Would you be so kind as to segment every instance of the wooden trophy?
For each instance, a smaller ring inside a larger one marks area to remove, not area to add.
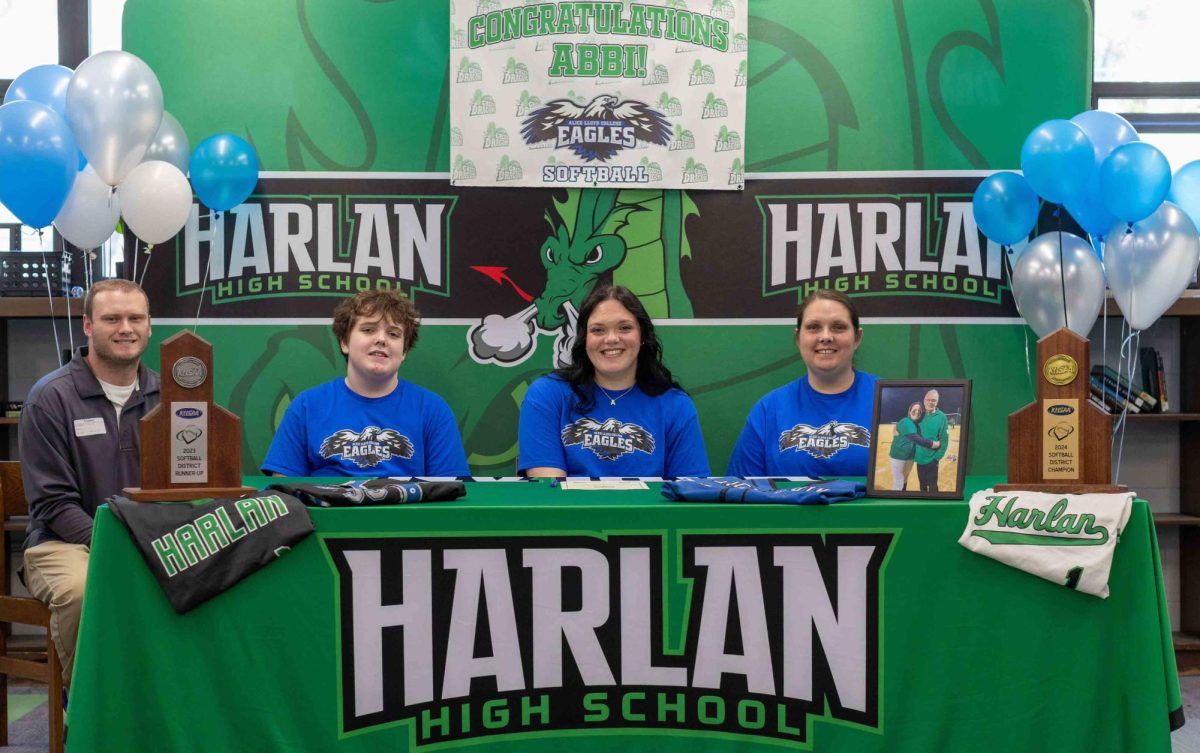
[[[1089,401],[1090,362],[1088,341],[1064,327],[1037,341],[1037,400],[1008,416],[1008,483],[994,485],[997,491],[1029,490],[1055,494],[1076,493],[1111,493],[1125,491],[1125,486],[1113,485],[1111,473],[1111,443],[1113,416]]]
[[[163,370],[160,403],[140,420],[142,486],[123,490],[126,496],[137,501],[180,501],[214,497],[234,497],[255,491],[241,484],[241,437],[239,417],[214,403],[212,381],[213,345],[189,331],[182,331],[164,341],[160,347],[160,362]]]

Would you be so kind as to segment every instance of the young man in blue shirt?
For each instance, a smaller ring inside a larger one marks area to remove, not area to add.
[[[347,362],[347,375],[304,391],[289,405],[261,468],[266,473],[295,477],[328,476],[402,476],[441,477],[470,475],[454,416],[444,399],[431,391],[398,377],[401,366],[418,337],[419,315],[411,301],[399,291],[371,290],[342,301],[334,311],[333,329]]]

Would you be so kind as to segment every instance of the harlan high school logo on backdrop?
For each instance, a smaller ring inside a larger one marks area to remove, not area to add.
[[[647,454],[653,454],[655,447],[655,439],[647,430],[636,424],[623,422],[610,418],[601,423],[589,417],[583,417],[568,425],[561,431],[561,439],[565,446],[581,445],[590,450],[602,460],[616,460],[635,451],[641,451]]]
[[[812,427],[805,424],[798,424],[792,428],[781,433],[778,444],[780,453],[790,450],[807,453],[815,458],[828,458],[852,445],[870,448],[870,432],[866,428],[856,424],[849,424],[831,421],[819,427]]]
[[[338,576],[341,677],[341,728],[344,734],[401,722],[409,727],[412,745],[422,746],[495,736],[574,730],[665,729],[699,737],[712,733],[809,743],[812,719],[824,718],[876,729],[879,723],[881,574],[893,534],[873,532],[824,534],[684,533],[667,548],[667,535],[324,538]]]
[[[407,437],[392,429],[384,429],[374,426],[368,426],[362,432],[346,429],[338,431],[324,439],[319,451],[322,457],[327,458],[339,457],[352,462],[359,467],[364,468],[374,467],[395,457],[409,459],[413,456],[414,448],[412,441]]]

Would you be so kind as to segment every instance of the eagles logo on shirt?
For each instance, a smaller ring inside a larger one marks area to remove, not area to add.
[[[654,453],[655,443],[654,437],[644,428],[636,424],[622,422],[616,419],[608,419],[601,423],[589,417],[583,417],[568,425],[560,432],[564,446],[580,445],[592,451],[600,459],[614,461],[636,450],[649,454]]]
[[[781,433],[779,439],[779,451],[783,452],[790,449],[806,453],[817,458],[828,458],[852,445],[870,447],[870,432],[860,425],[839,423],[835,420],[816,428],[803,424],[798,424],[792,428]]]
[[[331,458],[336,456],[349,461],[361,468],[373,467],[394,457],[409,459],[413,456],[414,448],[412,441],[407,437],[392,429],[384,429],[374,426],[368,426],[361,433],[350,429],[345,429],[338,431],[324,439],[319,451],[322,457]]]

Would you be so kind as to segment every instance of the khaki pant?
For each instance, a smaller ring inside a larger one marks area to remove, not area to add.
[[[64,682],[69,687],[71,679],[90,551],[90,546],[56,541],[47,541],[26,550],[24,556],[26,585],[33,596],[48,605],[51,612],[50,632],[55,642],[62,665]]]

